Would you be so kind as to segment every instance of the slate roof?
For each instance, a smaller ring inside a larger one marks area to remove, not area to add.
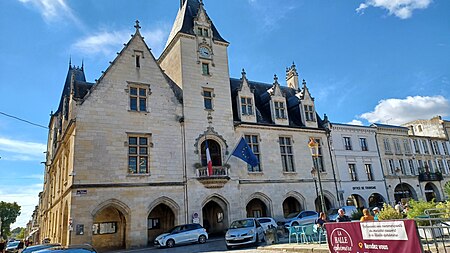
[[[407,127],[398,126],[394,125],[390,125],[377,123],[374,123],[370,125],[373,127],[378,127],[389,128],[393,128],[405,130],[409,130],[408,129]]]
[[[247,81],[254,94],[257,124],[272,125],[276,125],[272,119],[270,108],[270,102],[271,96],[267,91],[273,87],[273,84],[261,83],[262,82]],[[295,96],[298,91],[294,89],[284,86],[279,86],[286,99],[287,109],[290,127],[306,127],[302,122],[301,115],[299,106],[300,102],[299,98]],[[242,83],[242,79],[230,78],[230,84],[232,100],[233,114],[233,118],[235,122],[241,122],[238,115],[237,100],[238,92]],[[316,112],[316,117],[318,121],[319,128],[323,129],[323,121]]]
[[[196,35],[194,29],[194,19],[197,15],[198,11],[200,7],[200,4],[198,0],[184,0],[185,4],[186,4],[186,8],[181,8],[178,14],[175,22],[169,37],[167,44],[169,44],[178,32],[192,35]],[[228,43],[225,39],[223,39],[207,14],[206,15],[211,22],[212,36],[212,40]],[[205,12],[206,14],[206,9]]]
[[[54,113],[57,114],[63,112],[64,102],[64,97],[69,97],[71,90],[71,81],[73,75],[74,81],[74,98],[82,98],[86,95],[93,85],[93,83],[86,82],[83,65],[82,67],[76,67],[69,64],[69,69],[67,74],[66,79],[62,92],[59,105],[57,111]]]

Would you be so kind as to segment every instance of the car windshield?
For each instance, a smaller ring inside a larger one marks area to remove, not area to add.
[[[7,244],[7,247],[13,247],[18,245],[19,243],[19,241],[13,241],[15,242],[11,242]]]
[[[239,228],[255,227],[254,226],[254,221],[252,220],[236,220],[238,221],[234,221],[231,225],[230,228],[234,229]]]
[[[328,215],[333,215],[338,213],[338,209],[331,209],[328,211]]]
[[[286,216],[286,218],[291,218],[295,217],[300,213],[298,212],[294,212],[296,213],[291,213]]]
[[[180,231],[181,227],[182,226],[178,226],[174,227],[171,229],[167,231],[167,233],[171,233],[175,232]]]

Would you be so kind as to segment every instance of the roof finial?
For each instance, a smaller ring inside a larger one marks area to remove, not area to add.
[[[304,88],[305,86],[306,88],[306,82],[304,78],[302,82]]]
[[[276,74],[274,74],[274,83],[278,83],[278,78]]]
[[[244,68],[243,67],[241,74],[242,74],[242,78],[245,78],[246,77],[246,73]]]
[[[71,67],[71,56],[70,54],[69,61],[69,70]]]
[[[82,70],[83,72],[84,66],[84,59],[82,59],[81,71]]]
[[[203,0],[199,0],[201,6],[202,4],[203,6]]]
[[[139,25],[139,20],[136,20],[135,23],[136,23],[134,27],[136,28],[136,32],[138,32],[141,27]]]

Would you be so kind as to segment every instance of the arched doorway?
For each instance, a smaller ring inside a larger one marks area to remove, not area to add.
[[[68,203],[66,202],[64,206],[62,222],[62,237],[61,244],[64,246],[68,245],[68,239],[69,235],[68,226],[69,221],[68,212]]]
[[[365,207],[366,207],[366,203],[363,197],[357,194],[351,194],[347,199],[347,206],[354,206],[361,210]]]
[[[322,209],[321,207],[321,203],[320,196],[315,199],[315,208],[317,212]],[[330,210],[332,206],[332,204],[330,200],[325,196],[324,195],[325,206],[326,210]]]
[[[220,235],[225,233],[225,231],[228,227],[228,215],[227,211],[228,209],[227,205],[225,201],[217,197],[213,197],[208,201],[204,205],[202,209],[203,226],[207,231],[211,235]]]
[[[371,195],[370,196],[368,200],[370,209],[371,208],[376,207],[382,208],[384,203],[386,203],[385,199],[384,198],[381,194],[377,193],[374,193]]]
[[[202,166],[207,166],[206,147],[206,142],[207,140],[212,163],[212,166],[222,166],[222,157],[220,144],[214,140],[210,139],[205,140],[201,145],[201,154]]]
[[[297,213],[301,211],[302,211],[302,207],[299,201],[294,197],[290,196],[291,197],[288,197],[284,200],[282,205],[283,207],[283,211],[284,217],[286,217],[290,214],[293,213]]]
[[[425,186],[425,193],[426,201],[432,201],[434,198],[434,201],[440,201],[439,192],[437,187],[432,183],[427,183]]]
[[[248,203],[246,207],[247,217],[252,217],[256,218],[261,217],[265,217],[269,216],[268,208],[264,202],[257,198],[254,198]]]
[[[396,203],[400,202],[404,203],[408,202],[411,198],[417,200],[416,193],[412,187],[409,184],[405,183],[401,183],[396,186],[394,190],[394,195],[395,201]]]
[[[112,205],[110,205],[103,208],[97,212],[94,216],[92,229],[93,233],[92,240],[92,244],[94,248],[102,250],[109,250],[124,249],[126,246],[126,230],[127,222],[125,217],[123,213],[118,209]]]
[[[171,228],[175,226],[175,215],[173,211],[170,207],[165,204],[159,204],[151,210],[149,214],[147,219],[148,239],[148,244],[153,245],[154,240],[158,235],[163,233]]]

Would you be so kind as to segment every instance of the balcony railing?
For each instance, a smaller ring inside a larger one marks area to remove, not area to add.
[[[214,166],[212,169],[212,175],[208,175],[208,171],[207,167],[204,167],[197,169],[197,173],[196,173],[198,177],[227,177],[228,175],[228,168],[220,166]]]
[[[229,180],[230,179],[227,167],[218,166],[214,166],[212,170],[212,175],[208,175],[208,171],[207,167],[204,167],[196,169],[196,173],[197,179],[200,182],[207,188],[222,188]]]
[[[443,179],[442,173],[438,172],[422,172],[420,173],[419,174],[419,181],[442,181]]]

